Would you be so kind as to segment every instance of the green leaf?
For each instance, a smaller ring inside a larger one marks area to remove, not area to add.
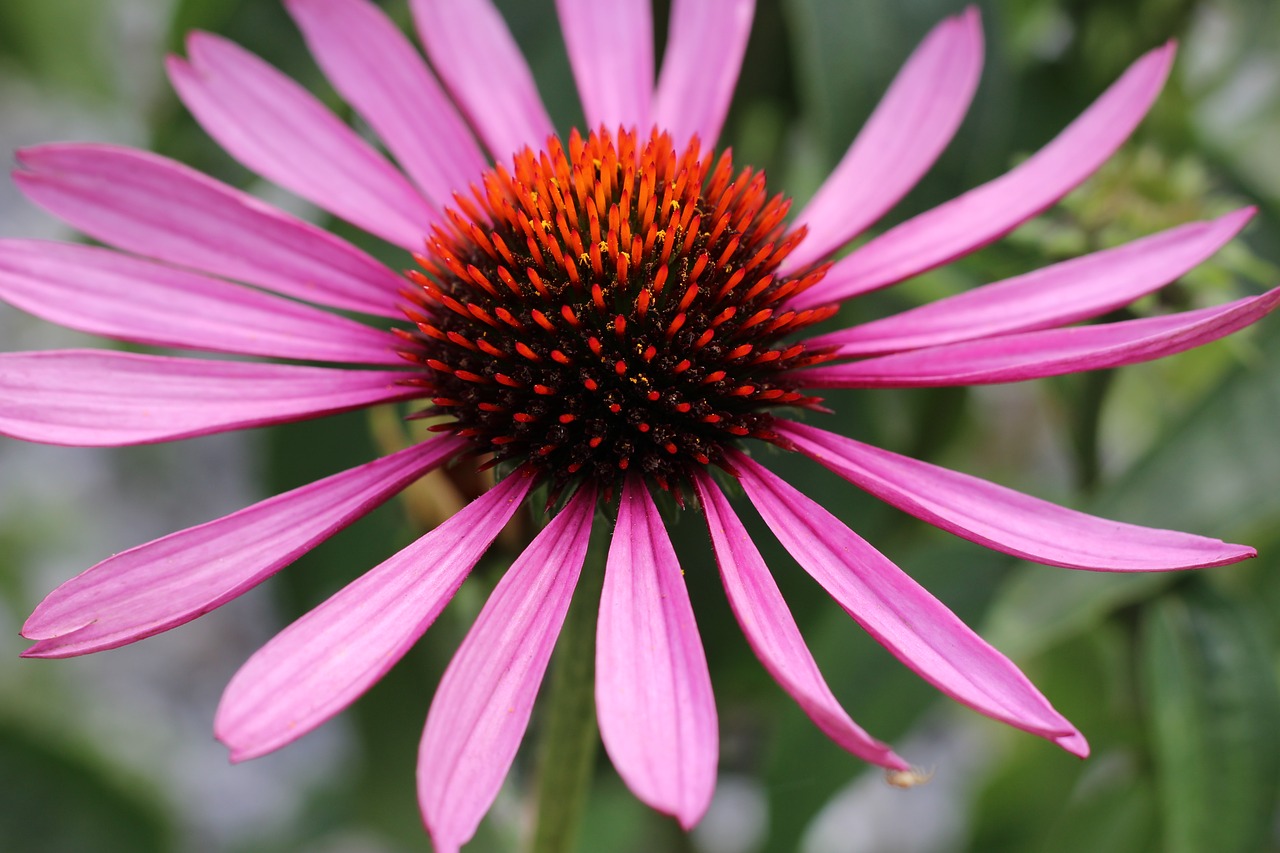
[[[1171,853],[1196,853],[1210,849],[1218,853],[1249,853],[1265,848],[1280,784],[1280,696],[1266,646],[1262,618],[1251,608],[1222,596],[1206,583],[1197,583],[1178,593],[1166,596],[1146,612],[1142,628],[1141,659],[1154,763],[1158,782],[1165,849]]]
[[[0,810],[0,847],[26,853],[79,853],[86,850],[101,853],[160,853],[171,848],[170,827],[166,824],[161,807],[155,801],[153,792],[126,785],[94,757],[78,752],[67,743],[45,742],[43,735],[9,721],[0,721],[0,763],[4,777],[4,803]]]
[[[113,98],[115,94],[109,49],[111,43],[109,21],[108,4],[85,3],[80,0],[7,0],[0,4],[0,59],[6,54],[16,59],[32,73],[58,86],[96,98]]]

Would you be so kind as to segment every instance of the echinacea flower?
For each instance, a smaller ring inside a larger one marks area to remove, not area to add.
[[[244,592],[436,467],[478,462],[502,473],[488,492],[285,629],[247,662],[225,692],[215,727],[236,761],[261,755],[303,736],[358,698],[420,638],[536,486],[557,511],[500,580],[444,676],[430,708],[420,752],[419,791],[425,822],[439,850],[455,850],[471,837],[510,768],[583,566],[598,508],[615,517],[599,607],[595,691],[602,742],[622,778],[642,801],[693,826],[709,804],[717,765],[717,722],[708,670],[681,569],[653,496],[667,493],[705,519],[728,599],[754,652],[818,727],[854,756],[895,771],[910,765],[851,721],[825,684],[770,573],[721,486],[733,481],[796,561],[873,637],[920,676],[962,704],[1086,756],[1086,740],[1006,658],[846,525],[751,455],[765,446],[806,455],[889,504],[963,538],[1033,561],[1082,570],[1151,571],[1222,565],[1255,555],[1250,547],[1093,517],[824,430],[820,389],[979,385],[1121,366],[1186,350],[1243,328],[1277,307],[1280,291],[1168,316],[1078,326],[1172,282],[1230,240],[1253,215],[1246,209],[1008,279],[873,322],[814,335],[842,302],[938,267],[990,243],[1057,202],[1121,146],[1154,101],[1174,60],[1172,44],[1148,52],[1051,143],[1003,176],[875,236],[836,262],[830,259],[896,204],[933,163],[958,127],[976,88],[983,54],[975,9],[941,22],[915,51],[827,183],[799,213],[715,147],[750,31],[752,0],[676,0],[656,86],[649,3],[557,2],[588,129],[557,136],[511,34],[488,1],[413,0],[414,18],[433,69],[370,0],[287,0],[288,8],[333,85],[377,135],[396,165],[280,72],[221,37],[195,33],[168,71],[181,99],[213,138],[254,172],[410,254],[401,275],[336,236],[156,154],[99,144],[51,144],[21,151],[15,181],[31,200],[111,248],[16,240],[0,241],[0,297],[51,322],[133,343],[336,365],[322,366],[81,350],[0,354],[0,432],[27,440],[88,447],[148,443],[303,419],[383,403],[408,402],[441,436],[106,559],[48,595],[24,625],[29,657],[68,657],[117,647],[185,623]]]

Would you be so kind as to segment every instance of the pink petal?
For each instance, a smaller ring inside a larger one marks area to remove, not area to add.
[[[735,454],[731,460],[751,501],[787,550],[874,639],[935,687],[960,702],[988,716],[1065,745],[1078,733],[1009,660],[981,639],[939,601],[827,511],[746,456]]]
[[[1187,350],[1226,336],[1262,318],[1280,304],[1280,287],[1267,293],[1218,306],[1170,315],[1096,325],[1043,330],[947,345],[874,358],[847,364],[828,365],[803,372],[800,382],[807,387],[923,387],[986,384],[1017,381],[1120,366],[1156,359]]]
[[[843,357],[901,351],[1030,330],[1054,327],[1095,317],[1125,305],[1169,283],[1209,257],[1234,237],[1256,211],[1247,207],[1210,222],[1190,223],[1125,245],[1067,261],[930,303],[883,319],[812,339],[808,346],[836,346]]]
[[[271,357],[372,364],[404,364],[395,351],[404,345],[388,332],[256,290],[130,257],[111,250],[51,242],[0,240],[0,298],[49,321],[85,332],[146,344]]]
[[[587,551],[596,499],[594,487],[581,488],[565,508],[539,534],[503,576],[446,671],[433,699],[420,747],[418,766],[419,798],[423,815],[437,850],[455,849],[470,839],[498,793],[529,722],[533,704],[571,600]]]
[[[728,111],[751,30],[755,0],[676,0],[672,5],[668,39],[652,107],[653,120],[660,130],[668,131],[680,150],[696,135],[706,151],[714,148]]]
[[[653,26],[650,0],[617,0],[604,4],[596,0],[557,0],[559,18],[588,127],[594,129],[602,126],[611,132],[619,127],[636,128],[645,134],[650,126],[650,101],[654,85]]]
[[[619,774],[639,800],[660,811],[675,816],[686,830],[698,822],[706,811],[714,789],[718,751],[717,720],[709,673],[682,572],[656,506],[639,476],[626,479],[608,558],[597,631],[596,700],[602,742]]]
[[[724,586],[733,610],[751,647],[771,675],[795,700],[820,729],[840,746],[861,759],[892,769],[906,770],[911,767],[886,745],[872,738],[847,715],[830,691],[807,647],[790,612],[761,556],[723,494],[707,473],[696,472],[695,482],[714,548]]]
[[[259,58],[231,42],[208,33],[192,33],[187,42],[189,62],[173,56],[167,62],[170,80],[182,101],[203,127],[222,147],[253,171],[340,217],[405,249],[419,250],[438,213],[388,162],[302,87]]]
[[[421,475],[454,457],[465,446],[462,439],[448,437],[427,441],[397,453],[263,501],[212,522],[187,529],[110,557],[57,588],[37,607],[22,629],[25,637],[41,640],[23,654],[27,657],[71,657],[121,646],[189,622],[251,589],[319,543],[377,507]]]
[[[953,137],[969,107],[980,78],[983,61],[983,39],[979,11],[973,7],[938,24],[912,54],[838,166],[796,218],[794,227],[807,226],[809,234],[784,262],[782,273],[791,273],[828,256],[870,226],[898,202],[930,168]]]
[[[473,0],[467,3],[411,0],[411,7],[420,37],[436,71],[497,162],[506,163],[512,154],[528,146],[540,148],[555,131],[537,90],[532,74],[502,18],[490,0]]]
[[[289,626],[250,658],[227,686],[215,719],[215,736],[229,747],[233,762],[261,756],[306,734],[346,707],[386,673],[427,629],[456,592],[463,580],[523,501],[534,479],[528,471],[518,470],[434,530],[351,583]]]
[[[1103,95],[1049,144],[1008,173],[888,230],[837,263],[824,280],[792,300],[793,308],[805,308],[845,299],[901,281],[958,258],[992,242],[1054,204],[1095,171],[1132,133],[1160,92],[1174,59],[1172,42],[1143,56]]]
[[[115,446],[163,441],[303,419],[416,396],[422,392],[399,385],[405,373],[151,356],[103,350],[59,350],[0,354],[0,434],[43,443],[82,446]]]
[[[288,0],[287,8],[303,32],[313,55],[340,94],[366,119],[396,159],[428,197],[440,207],[452,204],[452,192],[464,189],[487,168],[487,161],[467,126],[418,53],[393,22],[369,0]]]
[[[773,428],[802,452],[874,496],[937,527],[993,549],[1038,562],[1071,568],[1111,571],[1156,571],[1224,565],[1255,556],[1254,549],[1186,533],[1142,527],[1086,515],[974,477],[881,450],[814,427],[778,420]]]
[[[92,144],[53,144],[21,150],[16,157],[25,170],[14,172],[15,183],[31,200],[92,237],[142,255],[251,283],[311,302],[388,317],[402,317],[394,297],[405,281],[363,252],[323,230],[299,220],[174,161],[134,149]]]

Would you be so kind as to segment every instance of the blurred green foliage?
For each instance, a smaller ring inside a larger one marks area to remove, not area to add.
[[[1003,729],[944,701],[874,644],[814,588],[757,522],[752,528],[837,696],[867,729],[886,740],[939,729],[972,745],[964,763],[933,765],[927,739],[907,755],[933,770],[957,819],[926,849],[938,851],[1244,853],[1280,849],[1280,666],[1280,325],[1274,320],[1225,344],[1119,372],[1018,386],[1010,397],[954,390],[838,394],[842,431],[1105,515],[1255,543],[1262,556],[1247,564],[1184,575],[1101,575],[1024,565],[907,520],[804,462],[787,471],[790,479],[854,526],[1016,660],[1093,743],[1094,756],[1083,764],[1035,738]],[[1183,58],[1155,112],[1120,156],[1066,202],[997,245],[951,267],[847,306],[848,323],[1248,203],[1262,212],[1245,237],[1160,297],[1177,305],[1221,301],[1276,284],[1280,241],[1280,161],[1264,140],[1280,140],[1280,8],[1270,0],[996,0],[980,3],[988,45],[986,71],[971,114],[939,164],[882,225],[891,224],[998,174],[1051,138],[1138,54],[1170,37],[1183,41]],[[116,110],[136,117],[154,149],[256,192],[264,189],[210,141],[159,83],[163,50],[181,50],[183,32],[206,27],[239,41],[288,72],[349,117],[278,4],[259,0],[5,0],[0,5],[0,76],[96,114]],[[767,168],[773,187],[806,199],[839,158],[904,58],[934,22],[962,7],[956,0],[762,0],[726,136],[740,160]],[[102,701],[77,682],[32,673],[49,663],[23,662],[0,673],[0,849],[137,853],[224,848],[184,833],[174,798],[122,767],[76,723],[75,706]],[[353,757],[337,777],[312,780],[294,823],[236,844],[242,851],[417,850],[425,847],[412,788],[414,749],[433,687],[509,554],[497,549],[420,646],[347,714]],[[722,773],[752,780],[768,820],[748,851],[794,851],[835,796],[866,770],[828,742],[770,681],[751,655],[722,596],[699,519],[689,513],[675,531],[711,664],[722,724]],[[283,625],[415,535],[403,511],[392,505],[304,557],[269,586]],[[363,417],[349,415],[270,431],[264,438],[259,489],[266,495],[331,473],[374,454]],[[602,757],[580,851],[724,850],[711,839],[685,836],[634,800]],[[501,2],[560,127],[581,120],[551,3]],[[0,581],[7,617],[18,621],[36,601],[23,579],[31,519],[2,516]],[[509,850],[520,831],[520,809],[507,804],[488,819],[469,850]],[[156,34],[151,55],[120,57],[112,35],[141,15]],[[891,818],[929,826],[938,816],[903,792]],[[339,224],[337,231],[402,267],[394,252]],[[512,774],[517,791],[532,789],[530,749]],[[1273,81],[1268,96],[1246,98],[1257,75]],[[407,24],[405,0],[386,7]]]

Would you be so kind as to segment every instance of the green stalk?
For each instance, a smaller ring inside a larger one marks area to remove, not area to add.
[[[574,598],[557,642],[548,694],[544,702],[546,717],[539,757],[537,821],[531,849],[532,853],[572,853],[575,849],[591,786],[598,739],[594,700],[594,666],[596,619],[604,576],[607,538],[602,535],[594,535]]]

